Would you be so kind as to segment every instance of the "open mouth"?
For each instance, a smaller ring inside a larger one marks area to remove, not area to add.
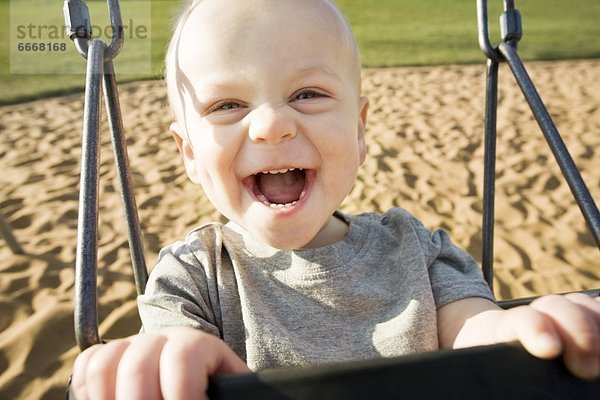
[[[245,179],[247,187],[250,187],[257,199],[264,204],[273,208],[285,208],[293,206],[301,199],[305,196],[309,181],[307,172],[301,168],[289,168],[284,169],[264,171],[250,176]]]

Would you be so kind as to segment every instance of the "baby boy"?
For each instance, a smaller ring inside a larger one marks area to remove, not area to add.
[[[529,352],[544,359],[562,355],[568,368],[577,376],[588,379],[600,376],[600,303],[585,295],[547,296],[524,307],[504,311],[497,306],[473,259],[452,243],[444,231],[430,232],[403,209],[392,209],[382,215],[372,213],[350,216],[336,211],[352,187],[366,154],[365,131],[369,102],[361,95],[359,54],[352,31],[332,0],[196,0],[187,5],[178,21],[167,55],[167,88],[176,121],[170,126],[190,179],[202,187],[207,197],[230,222],[207,224],[192,231],[184,240],[163,249],[144,294],[139,300],[144,333],[89,348],[77,358],[72,386],[80,398],[196,398],[205,391],[210,374],[391,356],[416,352],[519,340]]]

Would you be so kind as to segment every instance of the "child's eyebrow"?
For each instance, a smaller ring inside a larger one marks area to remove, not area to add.
[[[199,85],[193,85],[194,90],[201,93],[208,92],[212,93],[217,92],[229,92],[236,89],[244,91],[249,88],[249,84],[246,85],[247,79],[239,79],[215,78],[215,79],[206,81]]]
[[[293,74],[291,75],[292,79],[301,80],[324,76],[335,80],[342,83],[342,78],[332,69],[325,65],[318,65],[320,66],[303,67],[293,71]]]
[[[198,99],[207,100],[199,93],[226,93],[234,91],[243,91],[250,90],[254,81],[250,76],[246,76],[242,71],[237,74],[232,75],[226,74],[216,74],[207,78],[199,85],[191,84],[191,89],[198,95]],[[329,80],[333,80],[339,83],[343,82],[342,78],[333,70],[325,65],[292,68],[287,78],[288,82],[307,81],[317,78]]]

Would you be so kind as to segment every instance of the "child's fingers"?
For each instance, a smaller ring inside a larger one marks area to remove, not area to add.
[[[592,299],[587,300],[578,296],[546,296],[533,302],[530,306],[547,316],[560,336],[563,344],[564,359],[568,369],[581,378],[590,379],[600,376],[600,321],[595,303]]]
[[[81,390],[75,392],[79,399],[81,398],[90,400],[97,399],[114,399],[115,389],[115,381],[116,373],[119,361],[128,344],[128,340],[117,340],[101,345],[97,345],[87,350],[94,350],[88,360],[84,370],[84,383]],[[74,368],[78,368],[77,364]]]
[[[184,328],[174,328],[165,332],[168,337],[161,356],[161,385],[164,398],[191,399],[204,398],[208,385],[208,377],[216,373],[225,372],[248,372],[248,369],[241,359],[227,346],[219,339],[211,335],[202,332]]]
[[[150,400],[162,398],[159,377],[159,365],[160,355],[167,339],[162,334],[142,334],[131,337],[129,345],[124,352],[118,364],[116,387],[116,394],[117,398],[136,400],[137,399]]]
[[[107,344],[94,346],[80,354],[75,361],[72,388],[78,400],[111,399],[119,398],[148,400],[166,398],[199,398],[206,392],[209,376],[221,372],[249,372],[247,366],[226,344],[216,337],[190,328],[172,328],[159,333],[137,335],[124,339],[112,341]]]
[[[71,381],[71,387],[77,396],[78,400],[87,400],[88,398],[85,389],[85,379],[87,367],[91,358],[95,352],[99,350],[103,345],[96,345],[86,349],[83,353],[79,354],[74,363],[72,376]]]
[[[161,385],[165,398],[182,399],[193,398],[204,399],[208,384],[208,370],[207,363],[213,364],[210,353],[210,338],[203,335],[193,335],[184,330],[172,329],[168,331],[169,339],[161,356]]]
[[[554,327],[551,321],[541,312],[531,307],[524,306],[511,309],[506,312],[501,328],[498,333],[498,341],[519,341],[527,351],[537,357],[545,359],[551,359],[559,356],[563,348],[559,334]]]
[[[572,302],[581,306],[585,308],[596,321],[598,323],[600,323],[600,296],[594,297],[581,293],[571,293],[563,296]]]

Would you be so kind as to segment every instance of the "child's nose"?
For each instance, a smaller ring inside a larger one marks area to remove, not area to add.
[[[284,107],[263,106],[253,110],[253,114],[251,120],[249,128],[249,136],[252,141],[260,143],[276,144],[283,141],[292,139],[296,134],[296,126],[291,116],[287,115]]]

